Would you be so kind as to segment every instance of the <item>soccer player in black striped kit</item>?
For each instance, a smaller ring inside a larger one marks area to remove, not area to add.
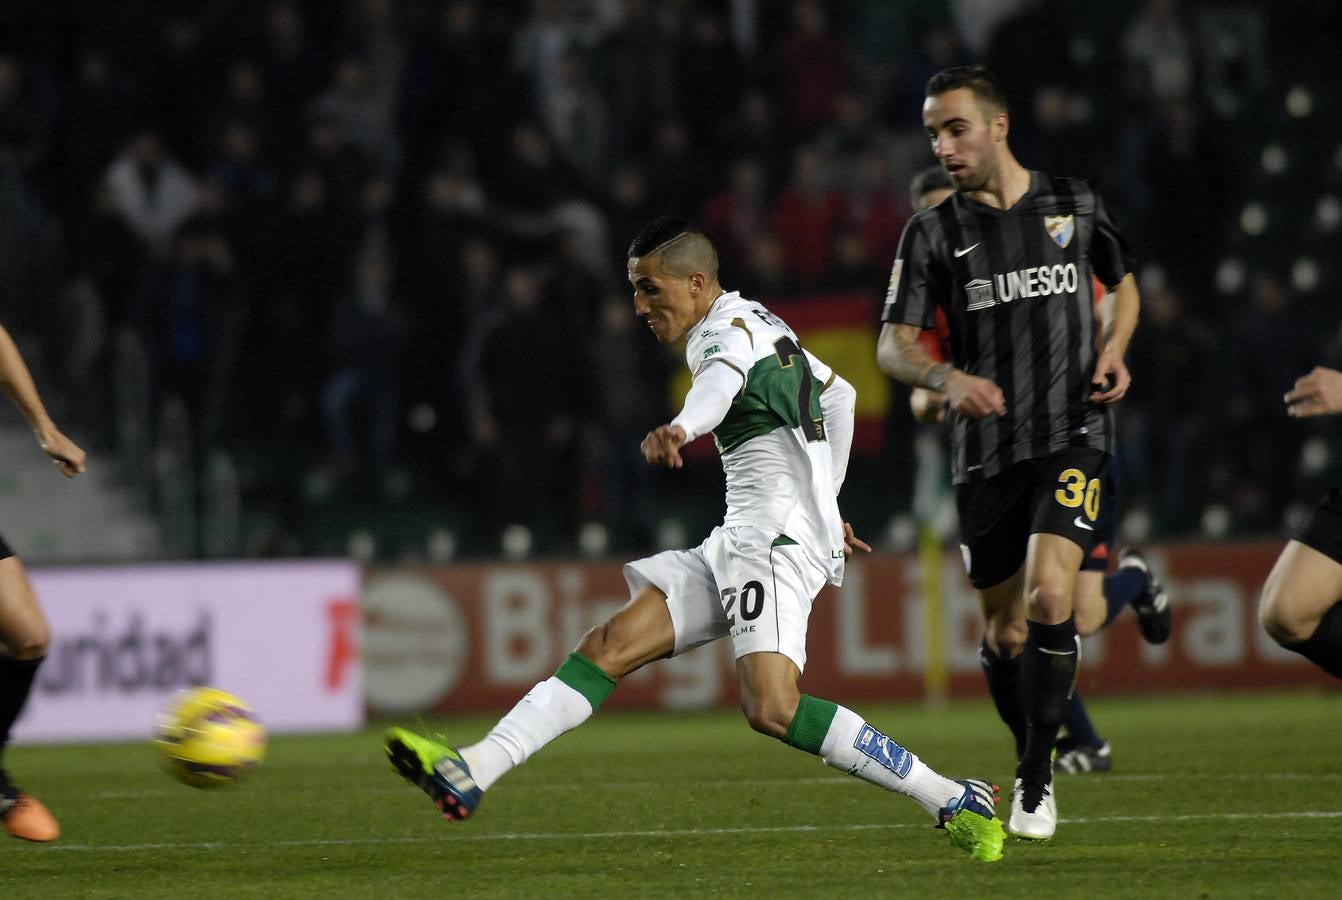
[[[1107,406],[1123,397],[1131,381],[1123,357],[1137,323],[1139,302],[1130,250],[1087,182],[1026,170],[1008,147],[1009,120],[1002,87],[984,66],[947,69],[929,80],[922,118],[934,153],[955,184],[956,194],[910,220],[901,240],[882,317],[878,359],[883,372],[906,383],[946,392],[952,412],[952,466],[966,565],[982,602],[986,623],[985,668],[993,698],[1004,719],[1023,712],[1027,735],[1016,773],[1008,832],[1022,839],[1051,839],[1058,821],[1050,756],[1077,672],[1079,646],[1072,606],[1076,576],[1095,539],[1113,440],[1113,420]],[[935,362],[917,343],[921,330],[931,328],[939,305],[948,319],[952,363]],[[1111,330],[1103,347],[1097,346],[1092,272],[1116,295]]]

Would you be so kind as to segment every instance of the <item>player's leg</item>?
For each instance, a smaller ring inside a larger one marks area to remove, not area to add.
[[[1000,858],[1003,835],[1001,824],[994,817],[997,789],[985,781],[954,781],[941,775],[855,713],[839,704],[799,692],[798,681],[805,662],[805,633],[812,599],[824,584],[824,575],[795,544],[771,546],[755,542],[754,529],[736,529],[735,539],[709,554],[722,581],[732,579],[743,586],[732,598],[730,588],[724,591],[737,665],[741,706],[752,728],[820,758],[827,765],[913,799],[945,827],[953,842],[979,860],[991,861]]]
[[[1258,617],[1268,634],[1281,646],[1302,655],[1330,674],[1342,679],[1342,562],[1298,540],[1288,542],[1275,564],[1264,586]]]
[[[1032,505],[1034,510],[1025,569],[1027,635],[1021,672],[1028,726],[1025,751],[1017,768],[1009,831],[1020,838],[1049,839],[1056,829],[1056,805],[1053,795],[1051,754],[1076,677],[1081,649],[1072,608],[1078,571],[1094,542],[1102,502],[1101,479],[1108,467],[1108,455],[1094,450],[1074,449],[1052,454],[1036,466]]]
[[[1109,771],[1112,765],[1109,746],[1099,734],[1089,716],[1079,690],[1073,690],[1065,711],[1060,735],[1055,745],[1054,770],[1068,773]],[[1105,607],[1104,576],[1102,569],[1084,569],[1077,576],[1074,598],[1074,615],[1078,633],[1086,635],[1102,627]]]
[[[44,658],[49,638],[48,626],[22,564],[0,538],[0,635],[0,765],[3,765],[3,751],[8,742],[11,728],[21,712],[31,692],[37,670]],[[5,770],[0,767],[0,818],[9,834],[30,840],[49,841],[59,837],[59,826],[54,818],[39,801],[21,791],[11,783]]]
[[[456,749],[401,728],[388,730],[387,752],[397,770],[431,796],[448,819],[466,818],[474,811],[484,791],[547,744],[584,722],[599,708],[621,677],[654,660],[681,652],[726,634],[726,620],[701,547],[686,551],[669,551],[626,565],[625,574],[632,600],[603,625],[589,631],[552,677],[536,685],[479,742]]]
[[[1031,515],[1030,500],[1031,464],[1018,464],[986,480],[957,485],[956,502],[962,538],[961,549],[969,578],[979,595],[986,630],[980,649],[980,659],[991,696],[1000,717],[1012,732],[1017,760],[1024,750],[1026,720],[1020,676],[1020,654],[1025,643],[1024,568]]]
[[[1024,571],[1022,566],[1006,580],[980,591],[979,595],[985,626],[985,635],[980,648],[980,660],[992,699],[999,716],[1012,732],[1016,760],[1023,754],[1027,727],[1021,682],[1021,656],[1026,636],[1024,624]]]
[[[1085,558],[1074,599],[1074,609],[1078,633],[1086,637],[1109,625],[1130,605],[1136,615],[1139,631],[1148,643],[1159,644],[1169,639],[1172,625],[1172,612],[1167,594],[1140,551],[1129,547],[1118,553],[1118,568],[1111,574],[1103,577],[1114,551],[1118,518],[1117,481],[1112,467],[1101,480],[1101,501],[1099,515],[1095,523],[1095,544]],[[1100,573],[1102,580],[1090,573]]]
[[[1030,539],[1026,567],[1026,595],[1027,637],[1021,657],[1021,679],[1028,725],[1025,747],[1016,771],[1009,831],[1019,838],[1048,839],[1056,828],[1056,807],[1053,799],[1051,754],[1075,681],[1079,659],[1079,642],[1071,609],[1071,598],[1083,550],[1070,540],[1054,534],[1036,533]]]
[[[558,737],[586,721],[601,705],[621,677],[651,661],[670,655],[674,646],[674,633],[664,593],[650,584],[606,623],[589,631],[551,677],[537,684],[477,743],[455,749],[401,728],[388,730],[387,752],[395,768],[433,798],[447,819],[464,819],[473,813],[486,789]]]
[[[976,858],[992,861],[1000,858],[1003,836],[1001,825],[995,818],[996,787],[985,781],[956,781],[942,776],[915,755],[844,706],[800,692],[797,683],[800,674],[794,661],[778,652],[755,652],[737,659],[742,708],[752,728],[820,758],[827,765],[884,788],[910,797],[950,832],[955,843]]]

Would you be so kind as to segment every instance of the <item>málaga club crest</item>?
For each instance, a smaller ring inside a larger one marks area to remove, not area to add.
[[[1075,233],[1075,224],[1073,214],[1059,216],[1044,216],[1044,223],[1045,228],[1050,237],[1062,248],[1066,248],[1070,243]]]

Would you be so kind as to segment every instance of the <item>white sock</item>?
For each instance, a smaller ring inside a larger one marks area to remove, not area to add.
[[[963,795],[964,787],[953,780],[945,778],[921,761],[916,755],[900,746],[846,707],[839,706],[822,743],[820,755],[825,764],[892,791],[907,795],[933,816],[952,799]]]
[[[486,790],[502,776],[562,734],[581,724],[592,715],[593,709],[588,700],[573,688],[553,676],[532,688],[494,727],[482,741],[458,750],[470,769],[472,776],[481,790]]]

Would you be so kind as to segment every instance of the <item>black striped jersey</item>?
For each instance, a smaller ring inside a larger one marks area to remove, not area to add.
[[[915,216],[905,228],[891,275],[881,321],[932,328],[937,305],[943,309],[949,328],[951,361],[959,370],[994,381],[1003,391],[1007,412],[976,421],[952,412],[952,467],[955,484],[991,477],[1016,462],[1043,457],[1067,447],[1087,447],[1112,452],[1113,426],[1109,410],[1088,400],[1097,354],[1097,324],[1092,272],[1104,285],[1115,286],[1134,266],[1133,254],[1093,189],[1085,181],[1030,172],[1030,189],[1008,210],[984,205],[959,192]]]

